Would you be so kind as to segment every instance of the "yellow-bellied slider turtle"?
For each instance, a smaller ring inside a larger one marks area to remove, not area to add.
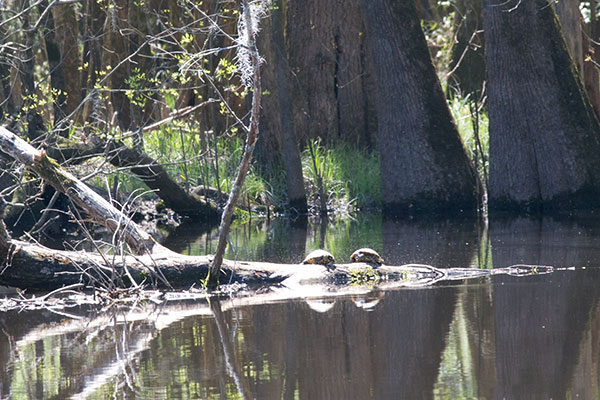
[[[368,248],[362,248],[355,251],[350,257],[352,262],[361,262],[373,264],[383,264],[384,260],[375,250]]]
[[[333,264],[335,261],[333,255],[326,251],[321,249],[317,249],[308,254],[304,260],[303,259],[303,264],[317,264],[326,265]]]

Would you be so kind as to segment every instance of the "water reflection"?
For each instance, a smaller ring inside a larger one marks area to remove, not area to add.
[[[411,263],[418,263],[427,264],[440,268],[460,266],[465,267],[470,265],[478,248],[480,233],[479,224],[474,220],[439,221],[434,224],[430,221],[400,220],[384,220],[382,224],[384,257],[389,265],[399,265]]]
[[[144,305],[128,309],[82,308],[65,310],[81,319],[68,318],[46,311],[0,313],[0,397],[17,399],[72,398],[128,398],[211,399],[293,399],[566,398],[600,398],[600,306],[597,294],[600,283],[600,268],[593,268],[600,255],[600,225],[584,221],[527,220],[491,221],[488,232],[469,222],[431,224],[402,221],[388,222],[375,218],[363,224],[343,223],[328,225],[324,235],[320,227],[295,228],[288,224],[245,227],[232,242],[238,255],[243,253],[300,260],[306,251],[323,244],[340,258],[365,244],[378,249],[389,262],[421,262],[441,267],[477,265],[486,256],[485,267],[502,267],[517,263],[589,267],[585,269],[527,277],[497,276],[464,282],[454,281],[428,288],[383,291],[375,285],[363,288],[362,293],[343,296],[282,300],[277,291],[262,291],[251,296]],[[187,251],[211,248],[212,239],[208,235],[191,243]]]
[[[499,397],[514,398],[517,394],[531,398],[562,398],[566,396],[570,379],[556,379],[556,376],[571,377],[580,354],[579,350],[586,326],[590,323],[590,315],[597,301],[597,288],[590,284],[588,274],[558,272],[549,279],[530,278],[524,288],[521,281],[508,277],[499,277],[494,280],[494,295],[496,338],[496,361],[499,393]],[[495,263],[503,263],[520,258],[529,262],[549,265],[584,266],[597,259],[598,249],[584,245],[579,240],[582,231],[577,225],[560,223],[550,219],[539,221],[520,219],[508,222],[499,221],[491,225],[490,235],[493,239],[493,258]],[[517,232],[528,232],[527,237]],[[549,370],[555,371],[554,375],[548,374]]]

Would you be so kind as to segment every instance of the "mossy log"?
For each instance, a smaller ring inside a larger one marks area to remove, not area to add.
[[[106,278],[117,277],[128,285],[132,284],[129,280],[133,279],[135,285],[143,284],[174,288],[200,287],[206,282],[213,256],[188,256],[170,252],[133,256],[115,256],[83,251],[59,251],[35,244],[13,240],[5,241],[0,239],[0,284],[22,288],[50,290],[77,283],[94,285]],[[410,264],[398,266],[374,265],[362,263],[339,264],[327,266],[315,264],[286,264],[230,260],[224,259],[218,279],[219,284],[244,284],[254,288],[267,285],[278,285],[297,290],[313,285],[342,288],[350,285],[388,287],[430,285],[440,281],[461,280],[499,274],[526,275],[553,272],[553,267],[543,266],[515,265],[510,267],[487,270],[468,268],[455,268],[441,269],[421,264]],[[164,280],[157,279],[160,275]]]
[[[163,288],[167,283],[155,278],[161,276],[174,288],[200,287],[206,280],[212,260],[212,256],[188,256],[170,252],[150,254],[139,256],[128,255],[124,256],[103,255],[95,252],[75,251],[59,251],[35,244],[14,240],[0,244],[1,267],[0,284],[22,288],[53,289],[81,282],[92,285],[108,277],[117,277],[126,281],[133,279],[136,285],[143,284],[157,284]],[[259,262],[224,260],[218,279],[220,284],[239,283],[253,286],[260,285],[281,284],[291,287],[306,284],[322,283],[336,285],[355,283],[363,284],[390,281],[418,282],[424,279],[428,281],[439,279],[447,275],[444,271],[425,265],[412,264],[403,266],[374,266],[362,263],[342,264],[331,266],[308,264],[283,264]]]

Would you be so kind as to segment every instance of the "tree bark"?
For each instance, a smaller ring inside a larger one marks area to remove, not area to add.
[[[293,80],[292,99],[294,107],[294,120],[297,130],[302,133],[304,139],[342,140],[368,146],[375,142],[376,113],[372,79],[372,65],[365,56],[368,48],[364,33],[365,28],[358,0],[351,0],[344,2],[333,0],[288,0],[286,4],[286,33],[289,55],[289,65],[295,76]]]
[[[595,112],[596,117],[600,116],[600,86],[598,72],[598,68],[593,61],[597,59],[596,50],[597,45],[592,38],[598,37],[593,33],[595,25],[593,21],[587,28],[579,7],[580,0],[567,0],[554,3],[555,9],[560,22],[561,29],[571,56],[579,74],[580,79],[591,104]]]
[[[20,71],[22,87],[22,94],[27,107],[26,113],[27,127],[27,134],[29,139],[34,140],[44,132],[43,120],[37,110],[35,99],[35,80],[34,76],[35,62],[35,58],[34,47],[36,43],[36,30],[32,29],[30,18],[33,18],[32,13],[27,13],[23,18],[23,28],[25,40],[25,48],[21,57],[22,63],[22,67]]]
[[[54,123],[55,127],[67,114],[66,107],[66,92],[65,79],[63,69],[63,65],[58,38],[57,39],[55,24],[52,10],[47,10],[50,5],[47,0],[44,0],[40,6],[40,12],[46,12],[44,24],[44,37],[50,75],[51,88],[55,91],[56,95],[53,104]]]
[[[583,45],[582,40],[583,36],[581,31],[582,29],[582,16],[579,7],[580,0],[565,0],[554,3],[554,5],[560,24],[561,30],[568,48],[570,54],[577,69],[583,78]]]
[[[3,53],[7,53],[0,58],[0,104],[2,104],[4,109],[8,115],[0,114],[0,121],[4,121],[5,117],[14,115],[17,107],[16,106],[13,97],[13,83],[11,77],[11,68],[15,61],[12,52],[8,52],[4,47],[7,43],[5,42],[9,41],[8,32],[5,27],[0,27],[0,46],[2,46]]]
[[[554,9],[545,0],[519,1],[484,0],[484,16],[489,96],[490,169],[489,200],[490,213],[502,210],[522,212],[540,212],[546,210],[568,210],[600,206],[600,177],[597,173],[600,169],[600,126],[583,90],[561,34]]]
[[[478,205],[477,191],[478,181],[474,168],[467,156],[450,112],[430,58],[424,35],[412,1],[363,0],[362,4],[366,18],[367,33],[371,43],[372,54],[376,72],[378,103],[378,133],[381,158],[381,183],[383,210],[385,214],[405,214],[413,212],[437,212],[457,214],[465,212],[475,213]]]
[[[283,0],[275,0],[271,15],[275,70],[280,121],[281,127],[282,146],[289,206],[301,214],[305,214],[308,210],[300,153],[292,112],[292,106],[288,82],[292,78],[288,72],[289,70],[287,51],[284,38],[283,5]]]
[[[68,71],[68,73],[63,75],[66,94],[66,106],[65,111],[67,115],[71,115],[81,103],[81,73],[79,69],[80,65],[79,37],[78,22],[72,4],[57,4],[52,9],[57,41],[61,57],[62,67],[63,71]]]
[[[99,73],[103,67],[101,57],[103,26],[107,16],[100,6],[100,3],[94,0],[86,0],[85,27],[83,42],[82,84],[82,98],[86,100],[81,120],[90,123],[97,123],[96,119],[100,110],[100,96],[94,87],[97,82]]]

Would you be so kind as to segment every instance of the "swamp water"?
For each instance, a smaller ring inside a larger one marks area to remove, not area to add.
[[[373,216],[363,220],[342,222],[328,226],[293,226],[286,220],[240,227],[232,233],[229,259],[299,262],[309,250],[323,246],[344,262],[357,247],[370,246],[381,252],[388,264],[423,263],[439,267],[497,268],[522,263],[577,268],[548,274],[516,277],[504,275],[441,283],[428,287],[380,291],[376,285],[363,287],[363,294],[322,298],[274,299],[257,304],[248,296],[139,304],[129,308],[82,306],[67,309],[0,312],[0,398],[18,399],[470,399],[599,399],[600,391],[600,219],[593,217],[565,221],[520,219],[490,222],[488,229],[478,229],[475,223],[388,221]],[[171,249],[190,254],[204,254],[217,244],[213,236],[182,230],[165,241]]]

